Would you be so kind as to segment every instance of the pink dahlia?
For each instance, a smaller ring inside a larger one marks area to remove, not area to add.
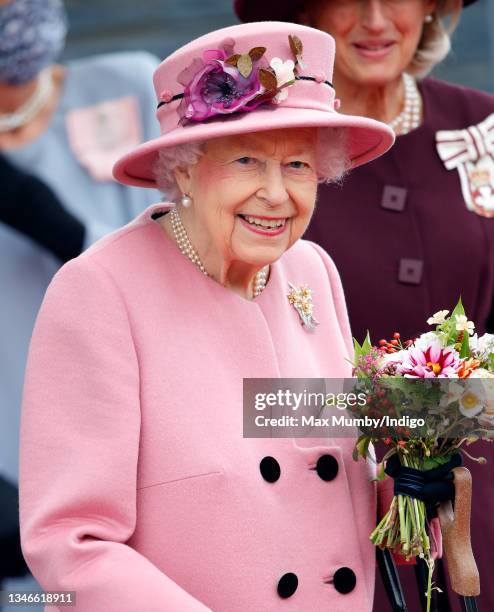
[[[405,377],[414,378],[423,378],[446,377],[457,378],[459,369],[461,364],[459,353],[454,349],[450,347],[443,348],[439,340],[433,340],[418,346],[416,345],[405,351],[403,359],[397,368],[397,372]]]

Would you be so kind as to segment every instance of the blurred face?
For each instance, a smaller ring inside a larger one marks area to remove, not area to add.
[[[185,211],[192,230],[191,240],[204,254],[218,256],[224,261],[263,266],[276,260],[303,234],[309,222],[314,208],[317,188],[316,159],[316,146],[317,130],[311,128],[278,130],[219,138],[207,142],[205,152],[197,164],[188,167],[186,176],[177,176],[181,188],[193,197],[193,206]]]
[[[336,42],[335,75],[363,85],[384,85],[398,78],[405,70],[410,63],[418,47],[426,15],[431,14],[435,7],[435,0],[332,0],[326,1],[316,0],[307,13],[311,25],[332,35]]]

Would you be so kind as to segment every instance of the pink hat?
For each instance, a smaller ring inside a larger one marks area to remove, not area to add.
[[[121,158],[113,168],[115,178],[125,184],[156,188],[153,166],[160,149],[188,142],[198,142],[222,136],[293,127],[342,127],[348,130],[349,157],[353,168],[386,153],[394,141],[393,131],[383,123],[365,117],[345,115],[336,112],[339,105],[331,82],[334,59],[334,40],[330,35],[309,27],[283,22],[264,22],[237,25],[212,32],[180,48],[161,63],[153,74],[158,103],[157,115],[162,136],[142,144]]]

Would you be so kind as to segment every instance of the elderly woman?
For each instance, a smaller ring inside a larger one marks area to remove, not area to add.
[[[345,181],[344,186],[320,185],[317,208],[306,236],[325,248],[333,258],[342,277],[353,335],[362,340],[368,328],[375,342],[399,330],[403,338],[411,338],[423,331],[427,318],[436,311],[453,307],[460,294],[471,319],[476,321],[478,334],[494,329],[494,96],[424,76],[447,55],[450,47],[449,33],[458,20],[463,6],[460,0],[408,0],[394,1],[366,0],[288,0],[268,3],[262,0],[236,0],[237,13],[244,20],[279,19],[306,23],[335,37],[337,52],[333,81],[342,102],[342,113],[367,115],[391,125],[398,137],[391,151],[373,163],[356,170]],[[481,608],[494,609],[494,586],[490,580],[494,534],[491,518],[494,512],[493,476],[494,452],[490,444],[478,453],[488,457],[489,467],[468,463],[474,475],[473,544],[482,582]],[[361,253],[347,247],[349,234]],[[450,604],[456,610],[457,598],[449,592]],[[473,4],[472,0],[464,0],[463,5]]]
[[[334,57],[334,41],[327,34],[302,26],[274,23],[236,26],[211,33],[176,51],[157,68],[154,78],[162,136],[141,146],[117,162],[114,175],[123,183],[165,188],[179,203],[153,205],[131,223],[103,239],[61,269],[49,287],[34,331],[26,377],[21,434],[20,516],[23,550],[29,566],[46,590],[76,590],[76,609],[89,612],[287,610],[371,611],[374,585],[374,550],[367,537],[376,520],[372,466],[351,461],[352,440],[242,438],[242,389],[244,377],[343,377],[349,375],[350,332],[338,272],[322,248],[300,240],[313,212],[318,180],[337,180],[344,170],[380,155],[393,143],[392,130],[373,120],[336,113],[330,71]],[[291,286],[313,289],[313,316],[309,318],[287,298]]]

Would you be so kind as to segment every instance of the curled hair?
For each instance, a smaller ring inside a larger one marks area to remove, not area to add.
[[[318,128],[316,151],[318,181],[323,183],[340,182],[350,167],[350,161],[348,157],[346,129],[341,127],[335,128]],[[178,201],[181,195],[175,176],[175,168],[196,164],[204,152],[205,142],[190,142],[159,150],[157,159],[153,167],[154,174],[158,188],[169,201]]]
[[[169,202],[177,202],[181,195],[181,191],[178,186],[175,176],[175,168],[196,164],[204,151],[204,142],[188,142],[171,147],[159,150],[157,159],[153,167],[153,171],[158,188]]]
[[[433,18],[430,23],[424,23],[422,34],[417,50],[407,70],[411,74],[417,77],[424,77],[439,63],[447,56],[451,48],[451,36],[453,32],[458,24],[462,8],[461,0],[437,0],[437,4],[436,9],[432,16]]]

